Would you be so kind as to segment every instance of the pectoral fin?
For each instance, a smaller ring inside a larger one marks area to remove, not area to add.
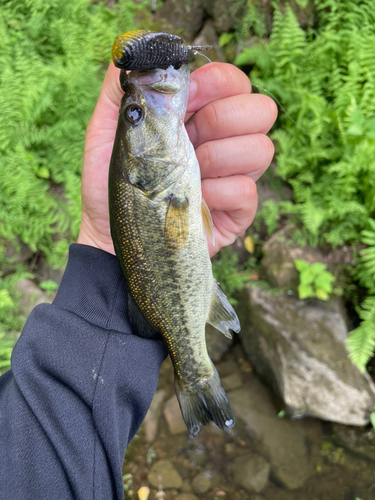
[[[161,337],[155,328],[149,324],[137,307],[132,298],[128,294],[128,312],[129,322],[133,333],[137,336],[145,338],[156,339]]]
[[[174,195],[170,195],[168,198],[169,202],[166,215],[164,231],[166,248],[175,251],[179,249],[187,242],[189,229],[188,218],[188,198],[180,199]]]
[[[208,237],[212,244],[213,246],[214,244],[214,227],[212,218],[211,213],[204,199],[202,197],[202,203],[201,207],[203,223],[205,229]]]
[[[214,283],[210,310],[207,322],[220,331],[228,338],[233,338],[229,330],[232,330],[238,333],[240,330],[240,324],[236,313],[223,292],[219,287],[216,281]]]

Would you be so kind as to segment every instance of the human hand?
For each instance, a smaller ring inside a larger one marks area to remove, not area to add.
[[[257,206],[256,180],[262,175],[272,160],[275,147],[266,135],[277,117],[277,108],[271,98],[258,94],[251,94],[251,85],[245,74],[230,64],[210,63],[192,73],[186,119],[186,129],[195,148],[201,171],[203,196],[211,212],[214,224],[215,247],[209,241],[209,249],[211,257],[223,247],[230,244],[249,227],[255,215]],[[108,171],[117,125],[119,106],[123,94],[119,82],[119,70],[110,63],[96,107],[87,129],[82,174],[82,220],[78,243],[90,245],[114,254],[114,250],[110,232],[108,206]]]

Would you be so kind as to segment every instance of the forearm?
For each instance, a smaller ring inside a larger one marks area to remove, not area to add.
[[[143,339],[131,334],[127,320],[127,301],[124,281],[116,257],[91,247],[72,245],[69,263],[54,304],[38,306],[31,314],[12,355],[12,370],[0,379],[0,491],[7,492],[7,499],[46,498],[50,499],[123,498],[121,469],[126,447],[142,422],[156,388],[160,364],[165,356],[165,349],[162,342]]]

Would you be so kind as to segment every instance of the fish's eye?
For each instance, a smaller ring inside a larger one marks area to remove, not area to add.
[[[124,113],[126,118],[130,123],[135,124],[139,124],[143,117],[144,113],[143,109],[140,105],[136,104],[132,104],[126,108]]]

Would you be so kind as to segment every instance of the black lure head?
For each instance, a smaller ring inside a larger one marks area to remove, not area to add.
[[[112,59],[116,67],[125,70],[142,70],[165,69],[171,66],[178,70],[182,65],[189,63],[193,55],[199,51],[210,50],[211,46],[185,46],[183,39],[175,35],[166,33],[156,33],[143,30],[134,30],[121,35],[115,40],[112,50]]]

